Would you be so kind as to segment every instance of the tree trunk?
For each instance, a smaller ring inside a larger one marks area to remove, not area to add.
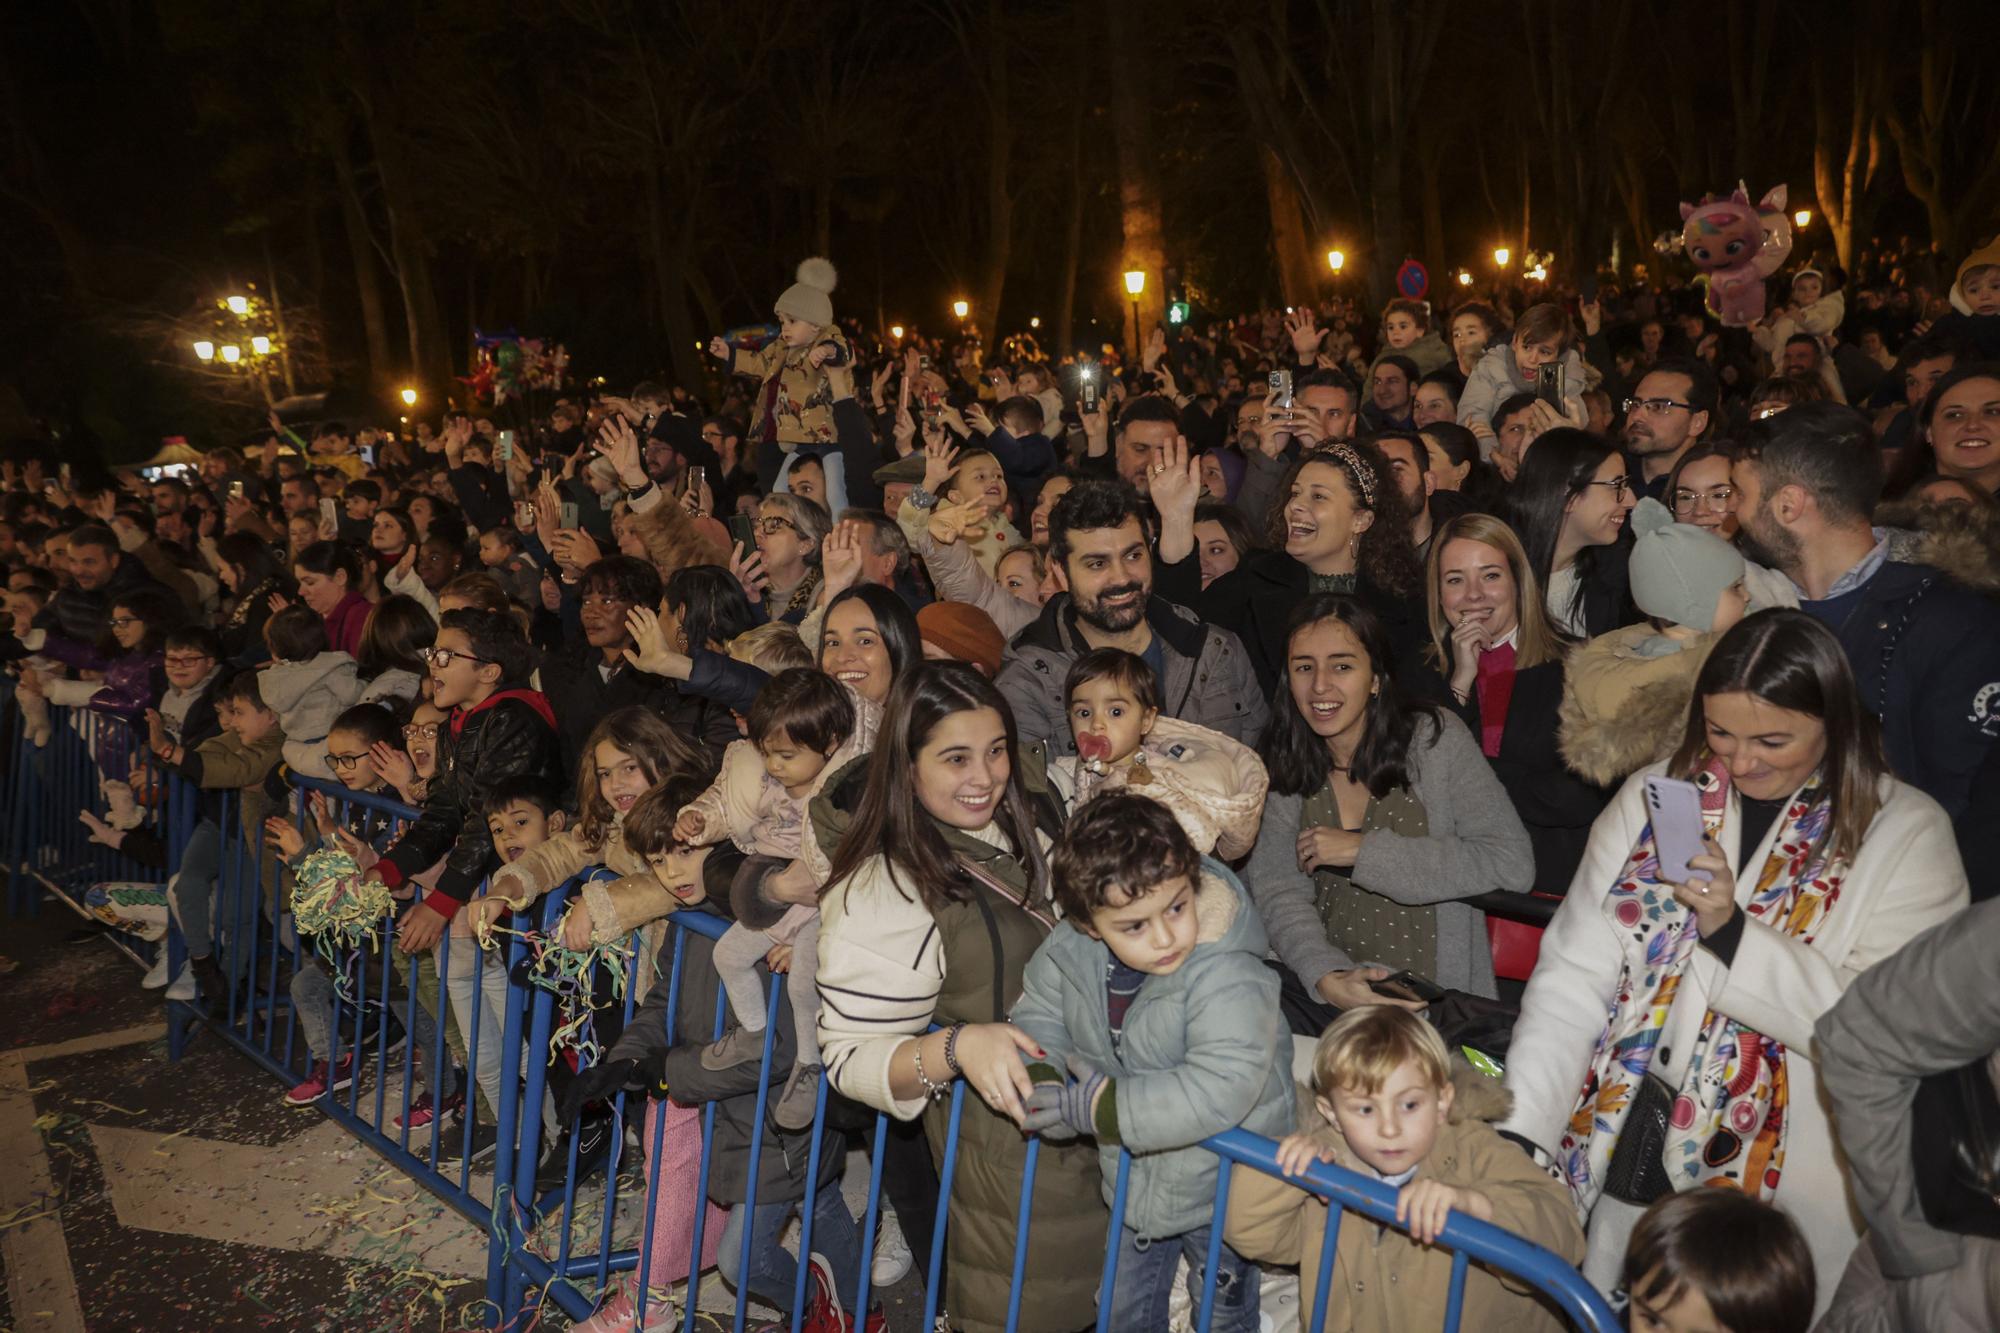
[[[386,312],[381,291],[373,238],[360,194],[343,125],[335,127],[324,137],[334,168],[366,344],[369,382],[379,388],[389,380],[394,364],[390,349]]]
[[[986,179],[988,242],[977,320],[983,332],[982,349],[989,356],[998,342],[1000,317],[1012,247],[1012,196],[1010,183],[1013,134],[1011,117],[1009,51],[1005,36],[1009,29],[1000,0],[987,0],[985,27],[985,99],[988,128]]]
[[[1270,215],[1274,251],[1283,302],[1287,306],[1313,303],[1318,286],[1329,275],[1322,271],[1314,247],[1307,235],[1299,196],[1288,170],[1268,145],[1261,145],[1258,154],[1263,173]]]
[[[1151,81],[1142,61],[1145,46],[1134,39],[1152,13],[1129,0],[1107,0],[1111,61],[1112,114],[1118,159],[1123,246],[1120,271],[1140,270],[1147,276],[1144,290],[1135,300],[1120,283],[1119,292],[1129,308],[1137,307],[1129,347],[1136,362],[1146,330],[1164,321],[1164,215],[1152,165],[1154,156],[1150,120]]]
[[[1054,362],[1074,349],[1076,294],[1081,257],[1085,194],[1083,119],[1089,78],[1088,43],[1076,42],[1070,44],[1073,53],[1069,127],[1069,196],[1064,245],[1064,255],[1054,342],[1043,349]]]

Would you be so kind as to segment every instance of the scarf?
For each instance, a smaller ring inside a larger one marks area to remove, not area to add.
[[[1669,1018],[1681,980],[1700,941],[1693,916],[1658,879],[1659,859],[1651,823],[1646,824],[1602,908],[1627,946],[1607,1020],[1557,1156],[1586,1217],[1602,1191],[1613,1150]],[[1711,1011],[1705,1014],[1673,1100],[1663,1158],[1676,1190],[1721,1184],[1766,1199],[1776,1192],[1784,1162],[1789,1092],[1784,1045]],[[1753,919],[1808,944],[1836,904],[1848,862],[1820,850],[1833,814],[1817,774],[1785,806],[1770,853],[1743,910]],[[1726,807],[1729,783],[1721,763],[1712,760],[1697,776],[1706,824]]]

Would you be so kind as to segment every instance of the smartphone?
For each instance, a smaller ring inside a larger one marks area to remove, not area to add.
[[[515,506],[515,521],[517,528],[525,532],[532,532],[536,526],[537,518],[536,506],[530,501],[518,501]]]
[[[372,468],[376,463],[376,446],[372,444],[357,445],[358,452],[365,464]]]
[[[1097,411],[1099,398],[1094,366],[1086,365],[1080,369],[1081,383],[1080,401],[1083,412],[1093,412]]]
[[[506,429],[498,432],[495,461],[503,465],[511,461],[513,456],[516,434],[513,429]]]
[[[1535,393],[1536,397],[1547,403],[1559,412],[1563,410],[1566,393],[1566,377],[1563,364],[1559,361],[1553,361],[1538,367]]]
[[[1370,987],[1375,993],[1394,998],[1421,1002],[1429,1004],[1445,998],[1447,991],[1430,980],[1406,970],[1379,981],[1371,982]]]
[[[753,551],[755,547],[755,531],[754,520],[748,515],[738,514],[730,517],[726,522],[727,529],[733,542],[740,543],[746,552]]]
[[[705,466],[693,465],[687,469],[687,477],[683,495],[684,501],[691,505],[699,505],[701,493],[705,483]]]
[[[1650,775],[1645,781],[1646,801],[1659,861],[1658,879],[1662,882],[1685,883],[1692,879],[1706,881],[1711,878],[1705,871],[1690,870],[1689,861],[1703,852],[1703,827],[1699,791],[1692,782]]]
[[[1270,372],[1268,379],[1267,409],[1274,407],[1281,410],[1290,411],[1294,402],[1292,372],[1287,368]]]
[[[235,481],[230,484],[229,491],[230,498],[240,499],[245,498],[245,487],[243,481]]]
[[[575,530],[579,524],[578,508],[576,503],[566,501],[561,503],[560,512],[560,527],[565,530]]]
[[[337,531],[339,516],[339,502],[330,497],[320,499],[319,506],[322,524],[323,528],[331,528]]]

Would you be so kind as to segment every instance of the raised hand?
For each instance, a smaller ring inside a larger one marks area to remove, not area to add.
[[[927,523],[927,530],[934,541],[941,545],[951,545],[961,540],[975,541],[985,535],[989,514],[982,499],[974,499],[955,503],[941,503],[933,512]]]
[[[1149,488],[1152,500],[1164,519],[1181,514],[1190,523],[1200,491],[1199,456],[1192,456],[1186,437],[1178,435],[1162,449],[1160,462],[1154,464]]]
[[[1295,308],[1286,316],[1285,327],[1298,360],[1304,363],[1316,357],[1325,334],[1317,328],[1315,314],[1310,307],[1300,306]]]
[[[824,596],[829,599],[857,583],[861,578],[863,557],[872,541],[868,526],[856,520],[844,520],[835,526],[822,541],[821,566]]]
[[[647,480],[640,444],[631,426],[622,415],[615,415],[606,420],[600,431],[596,447],[613,465],[621,484],[629,489],[637,489],[645,484]]]
[[[634,607],[628,613],[627,628],[635,645],[622,651],[624,658],[641,671],[671,678],[686,679],[692,668],[691,658],[673,650],[668,641],[657,612],[647,607]]]
[[[932,439],[927,428],[924,450],[925,460],[925,471],[922,484],[924,489],[934,494],[941,494],[946,481],[957,467],[960,450],[949,442],[940,431],[937,439]]]
[[[726,364],[730,363],[732,359],[730,347],[726,339],[718,335],[710,340],[707,349],[710,355]]]

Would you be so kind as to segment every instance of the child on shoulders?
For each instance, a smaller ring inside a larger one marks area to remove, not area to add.
[[[356,660],[346,652],[330,651],[324,619],[303,604],[294,604],[274,613],[266,623],[263,635],[272,660],[263,669],[262,693],[266,702],[278,714],[286,736],[283,761],[296,773],[326,780],[339,780],[323,755],[334,719],[360,698],[361,688]]]

